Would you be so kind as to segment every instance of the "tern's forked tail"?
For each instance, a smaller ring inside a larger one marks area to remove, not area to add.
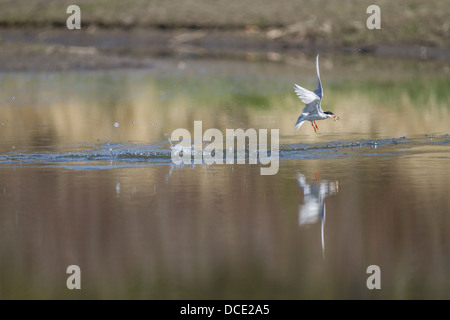
[[[296,123],[296,127],[295,125],[296,130],[298,130],[306,120],[305,118],[306,118],[302,113],[298,119]]]

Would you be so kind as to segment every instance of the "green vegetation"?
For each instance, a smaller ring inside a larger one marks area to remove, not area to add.
[[[334,96],[348,95],[357,93],[358,92],[362,93],[372,101],[399,107],[402,100],[407,99],[410,105],[417,108],[422,108],[430,103],[437,103],[442,106],[450,107],[450,93],[448,89],[450,83],[448,79],[444,78],[427,79],[419,78],[411,78],[413,79],[399,81],[389,80],[383,81],[377,80],[349,81],[344,84],[340,84],[336,83],[330,86],[330,90]]]

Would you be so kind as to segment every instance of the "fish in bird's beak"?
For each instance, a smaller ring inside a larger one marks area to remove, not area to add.
[[[335,121],[340,119],[341,118],[335,115],[333,115],[334,121]]]

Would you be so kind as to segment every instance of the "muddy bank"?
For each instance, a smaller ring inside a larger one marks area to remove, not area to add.
[[[164,57],[180,59],[213,58],[221,58],[245,60],[254,60],[285,61],[317,52],[328,52],[340,54],[363,54],[422,59],[450,59],[450,51],[448,47],[423,46],[419,45],[341,45],[320,41],[311,37],[273,37],[273,33],[256,28],[249,28],[242,30],[200,29],[166,29],[152,28],[148,29],[136,28],[128,30],[91,27],[78,30],[70,30],[63,28],[0,28],[0,69],[4,71],[30,70],[39,71],[45,70],[52,71],[78,69],[144,68],[151,67],[152,59]]]
[[[450,59],[450,25],[448,21],[448,5],[443,1],[424,2],[420,0],[407,0],[398,2],[378,0],[380,29],[367,28],[368,7],[374,3],[370,0],[350,0],[335,2],[324,0],[309,1],[303,0],[261,0],[257,2],[249,0],[233,0],[221,1],[197,0],[188,2],[180,0],[167,1],[161,0],[148,1],[140,0],[121,1],[117,0],[55,0],[0,0],[0,70],[41,70],[143,68],[151,65],[151,59],[156,57],[189,58],[220,58],[248,60],[288,61],[317,51],[350,54],[370,54],[380,56],[425,59]],[[80,9],[80,20],[81,30],[67,30],[66,22],[70,15],[67,11],[68,6],[76,4]]]

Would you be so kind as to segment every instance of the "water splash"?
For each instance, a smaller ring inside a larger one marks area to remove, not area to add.
[[[121,167],[133,167],[161,165],[172,165],[171,154],[174,149],[178,152],[189,152],[193,156],[196,152],[192,146],[183,147],[178,144],[174,145],[170,139],[149,144],[125,143],[96,145],[88,146],[84,145],[59,148],[60,152],[36,152],[37,148],[18,148],[14,146],[10,148],[7,154],[0,155],[0,166],[24,164],[30,165],[49,166],[57,165],[72,169],[84,170],[93,169],[107,169]],[[419,136],[411,138],[402,137],[396,138],[350,140],[334,141],[316,144],[288,144],[280,145],[279,160],[331,159],[336,158],[366,156],[391,156],[407,154],[422,153],[430,149],[416,148],[426,146],[435,146],[444,152],[450,151],[450,136],[446,134],[441,136],[435,135]],[[246,159],[246,164],[250,155],[246,149],[245,154],[238,154]],[[238,155],[235,149],[235,160]],[[222,153],[226,155],[226,149]]]

